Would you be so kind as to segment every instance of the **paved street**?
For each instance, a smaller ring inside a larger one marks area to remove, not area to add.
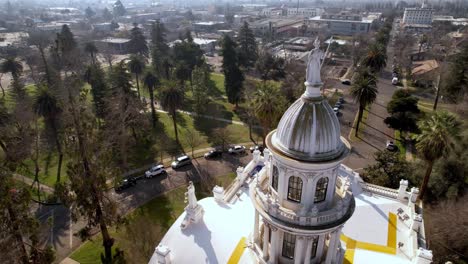
[[[125,214],[167,191],[171,190],[184,185],[190,180],[195,179],[199,179],[203,176],[209,175],[214,177],[228,174],[234,172],[238,166],[244,166],[251,160],[251,153],[242,156],[223,154],[223,159],[207,160],[200,158],[193,161],[193,166],[188,166],[175,171],[169,168],[167,176],[148,179],[143,178],[139,179],[137,185],[118,194],[112,190],[109,195],[117,200],[123,213]],[[81,220],[76,223],[70,222],[70,216],[68,208],[61,205],[55,206],[45,206],[35,204],[35,210],[38,217],[43,224],[43,236],[47,242],[53,245],[56,251],[56,262],[59,262],[65,258],[82,243],[79,238],[72,235],[85,226],[85,222]],[[47,227],[48,223],[53,223],[53,228]]]

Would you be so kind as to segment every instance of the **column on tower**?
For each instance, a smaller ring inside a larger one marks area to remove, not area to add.
[[[300,264],[304,262],[303,259],[303,251],[304,237],[300,236],[296,236],[295,248],[294,259],[294,264]]]
[[[253,242],[255,243],[260,240],[259,235],[259,214],[257,210],[255,210],[255,218],[254,227]]]
[[[269,263],[276,263],[276,259],[278,258],[278,248],[279,236],[279,232],[278,228],[274,227],[275,226],[270,226],[271,230],[271,236],[270,251],[269,255],[270,259]]]
[[[269,236],[269,226],[266,221],[263,221],[263,247],[262,252],[263,250],[263,256],[264,260],[267,260],[268,258],[268,254]]]
[[[333,263],[336,258],[337,250],[336,250],[338,245],[339,237],[341,233],[341,228],[336,229],[338,230],[333,231],[330,235],[330,240],[326,258],[325,262],[328,263]]]

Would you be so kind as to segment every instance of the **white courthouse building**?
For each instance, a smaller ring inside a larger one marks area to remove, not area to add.
[[[426,249],[423,215],[417,188],[408,189],[408,181],[401,180],[399,189],[391,189],[363,182],[359,174],[342,164],[350,152],[351,144],[340,135],[340,124],[331,107],[321,93],[320,67],[314,60],[314,51],[321,56],[317,44],[309,58],[305,93],[285,112],[276,130],[270,132],[266,140],[267,147],[262,156],[258,150],[253,153],[253,159],[244,167],[239,167],[233,184],[227,189],[217,186],[213,190],[213,196],[197,201],[192,183],[188,187],[186,208],[164,236],[150,260],[150,264],[191,263],[283,263],[291,264],[312,263],[427,264],[432,262],[432,252]]]

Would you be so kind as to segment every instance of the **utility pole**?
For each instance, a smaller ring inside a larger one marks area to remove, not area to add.
[[[436,84],[435,89],[436,87],[436,94],[433,107],[433,111],[436,111],[439,98],[440,90],[440,84],[441,76],[441,72],[440,72],[437,78]]]

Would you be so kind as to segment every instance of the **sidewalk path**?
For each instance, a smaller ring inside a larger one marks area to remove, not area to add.
[[[233,124],[245,126],[247,126],[249,125],[241,121],[232,120],[218,117],[207,115],[202,114],[198,114],[194,112],[185,111],[181,110],[177,110],[177,112],[185,114],[196,117],[197,116],[199,116],[205,118],[214,120],[228,123]],[[168,112],[160,109],[157,109],[156,112],[158,112],[168,114]],[[253,128],[261,128],[261,126],[258,126],[254,125]]]
[[[31,186],[33,184],[34,180],[28,177],[18,174],[14,173],[16,174],[13,174],[13,178],[16,180],[23,182]],[[50,187],[41,183],[40,184],[41,191],[43,191],[50,194],[54,193],[54,188]]]

